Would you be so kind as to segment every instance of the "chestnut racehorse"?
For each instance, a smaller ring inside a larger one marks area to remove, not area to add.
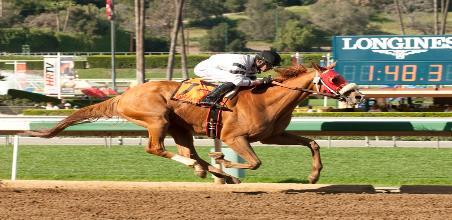
[[[311,93],[317,93],[345,100],[354,105],[360,100],[361,96],[355,84],[349,84],[336,72],[330,67],[322,68],[316,65],[312,68],[308,69],[301,65],[295,65],[290,67],[275,70],[278,74],[271,85],[266,85],[254,88],[243,89],[225,105],[232,111],[224,111],[222,117],[222,127],[220,135],[220,139],[244,159],[247,163],[233,163],[220,157],[216,160],[228,168],[256,169],[262,164],[249,143],[259,141],[264,144],[297,145],[307,146],[312,152],[312,168],[308,179],[310,183],[317,183],[322,167],[319,146],[314,140],[288,133],[284,130],[290,123],[294,108]],[[196,175],[204,178],[207,171],[220,178],[224,178],[226,183],[240,183],[240,180],[223,172],[199,157],[194,147],[193,134],[203,134],[206,130],[205,119],[209,109],[178,101],[173,101],[171,97],[181,83],[172,81],[152,81],[132,88],[120,95],[100,103],[85,107],[75,112],[50,129],[25,132],[29,135],[49,138],[55,136],[69,126],[89,120],[119,116],[146,128],[149,134],[149,143],[145,149],[149,153],[177,161],[193,168]],[[164,138],[168,133],[173,137],[178,147],[178,154],[166,150],[164,146]]]

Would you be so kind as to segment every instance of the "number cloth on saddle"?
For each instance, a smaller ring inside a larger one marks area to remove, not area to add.
[[[191,103],[196,105],[214,89],[217,85],[214,84],[209,82],[204,81],[199,78],[193,78],[195,79],[184,80],[176,91],[172,98],[172,100],[176,100]]]

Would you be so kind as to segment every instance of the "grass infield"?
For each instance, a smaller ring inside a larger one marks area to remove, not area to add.
[[[108,148],[101,146],[21,146],[19,150],[18,170],[17,179],[64,180],[105,180],[138,181],[178,181],[211,182],[212,178],[202,179],[194,176],[192,169],[171,160],[149,155],[143,151],[143,147],[131,146],[115,146]],[[414,148],[372,148],[325,148],[321,150],[324,167],[319,183],[328,184],[366,184],[390,186],[405,185],[423,185],[427,184],[452,185],[452,149]],[[301,147],[255,147],[256,152],[264,164],[257,170],[246,171],[246,177],[242,178],[242,182],[306,183],[310,168],[311,159],[309,149]],[[12,147],[0,146],[0,179],[9,179],[11,174]],[[198,153],[207,159],[207,153],[210,147],[198,147]],[[174,152],[174,147],[167,148]]]

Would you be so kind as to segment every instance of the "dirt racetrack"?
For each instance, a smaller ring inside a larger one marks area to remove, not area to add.
[[[125,182],[39,181],[0,181],[0,219],[442,219],[452,219],[452,186],[404,186],[399,189],[375,189],[371,186],[312,185],[300,184],[258,184],[218,185],[207,183],[159,183]]]

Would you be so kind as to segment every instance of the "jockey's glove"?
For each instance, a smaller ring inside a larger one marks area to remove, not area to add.
[[[271,83],[273,80],[271,76],[267,76],[269,77],[264,77],[262,80],[262,84],[267,85],[267,84],[271,84]]]
[[[265,77],[261,79],[253,80],[251,82],[251,86],[253,86],[266,85],[271,84],[272,80],[271,76],[267,76],[269,77]]]

